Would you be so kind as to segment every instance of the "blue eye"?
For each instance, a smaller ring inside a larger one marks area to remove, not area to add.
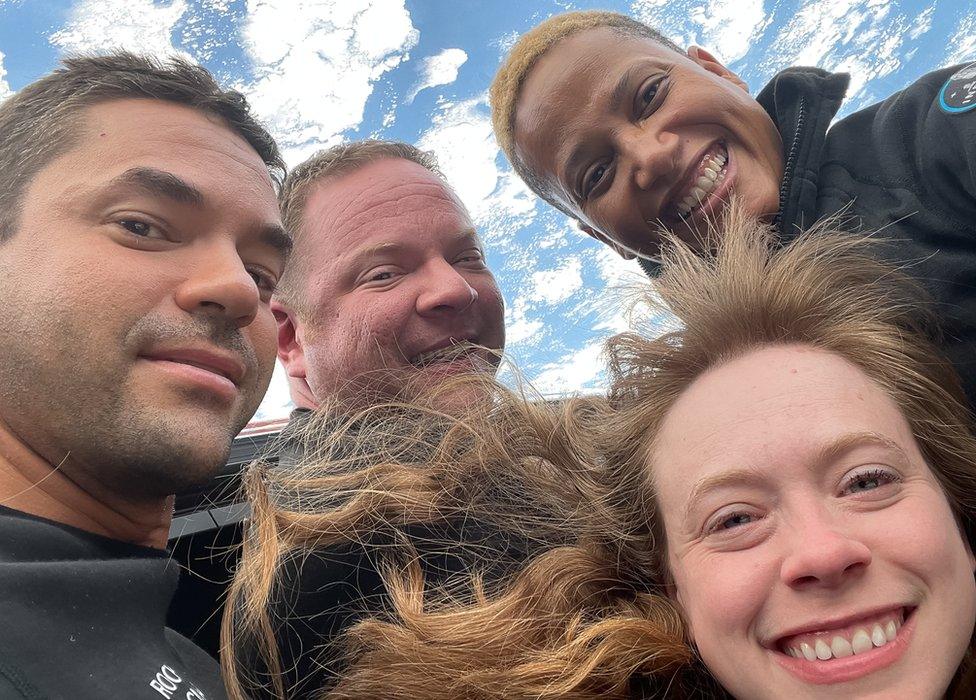
[[[896,482],[900,480],[898,476],[887,470],[879,468],[872,468],[852,475],[847,479],[844,486],[843,493],[860,493],[877,489],[887,484]]]

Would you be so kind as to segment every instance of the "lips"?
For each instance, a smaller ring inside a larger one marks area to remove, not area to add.
[[[684,176],[669,192],[661,209],[661,219],[671,223],[688,222],[697,218],[700,213],[708,213],[716,209],[718,204],[726,198],[729,155],[726,143],[719,141],[712,144],[692,162]]]
[[[440,340],[430,345],[425,349],[409,358],[409,362],[412,366],[423,369],[429,368],[437,365],[445,365],[462,362],[472,365],[476,369],[480,369],[483,364],[486,368],[497,364],[497,358],[489,351],[479,345],[477,337],[456,337],[452,336]]]
[[[153,350],[144,354],[144,358],[149,360],[171,362],[198,368],[225,378],[231,381],[235,386],[239,386],[246,372],[246,366],[240,359],[231,354],[208,348],[167,348]]]

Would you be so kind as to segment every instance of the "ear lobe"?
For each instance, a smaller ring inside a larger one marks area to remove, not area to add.
[[[712,53],[701,47],[696,46],[692,46],[687,50],[687,54],[690,59],[708,71],[731,82],[747,92],[748,92],[748,87],[744,81],[737,75],[724,66]]]
[[[631,260],[637,257],[635,254],[625,249],[604,234],[577,220],[577,227],[589,236],[613,249],[619,255],[626,260]]]
[[[306,377],[304,350],[300,337],[299,322],[294,312],[272,298],[271,309],[277,324],[277,356],[286,370],[287,376],[302,379]]]

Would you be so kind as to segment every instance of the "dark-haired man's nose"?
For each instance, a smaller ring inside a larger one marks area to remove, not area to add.
[[[629,170],[628,174],[640,190],[651,190],[660,179],[672,176],[677,166],[676,159],[679,138],[676,134],[666,131],[651,132],[649,127],[642,128],[635,126],[620,134],[619,141],[620,156]]]
[[[463,312],[478,300],[478,292],[456,268],[447,261],[435,261],[426,267],[424,281],[424,287],[417,298],[417,311],[421,316]]]
[[[208,314],[225,317],[228,322],[239,328],[247,326],[254,320],[261,301],[257,284],[251,274],[246,269],[236,250],[231,246],[227,246],[228,250],[215,251],[213,247],[208,248],[209,255],[199,260],[187,273],[187,277],[177,290],[175,296],[177,305],[189,314]]]

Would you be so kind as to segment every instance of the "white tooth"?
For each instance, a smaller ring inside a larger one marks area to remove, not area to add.
[[[815,646],[815,652],[817,658],[823,661],[828,660],[832,658],[832,652],[831,647],[826,644],[822,639],[817,639]]]
[[[854,654],[860,654],[872,649],[873,646],[871,637],[865,629],[858,629],[855,633],[852,638],[851,644]]]
[[[692,198],[689,194],[681,203],[687,207],[690,210],[694,208],[699,202]]]
[[[881,647],[888,641],[884,631],[880,624],[875,624],[872,630],[871,639],[875,647]]]
[[[719,163],[720,166],[724,165],[726,161],[726,156],[721,154],[717,154],[719,155],[714,156],[714,160]]]
[[[897,629],[896,624],[894,620],[888,622],[885,626],[884,631],[887,641],[890,642],[896,638],[897,634]]]
[[[696,186],[704,191],[709,191],[713,183],[715,178],[709,178],[705,176],[702,176],[697,179]]]
[[[804,658],[809,661],[812,661],[818,658],[816,653],[813,647],[805,642],[800,644],[800,650]]]
[[[705,168],[703,172],[704,176],[709,178],[713,180],[717,177],[721,167],[714,167],[711,161]]]
[[[851,644],[847,640],[840,636],[836,636],[832,639],[830,647],[834,658],[843,658],[853,655],[853,650]]]
[[[788,655],[795,658],[797,654],[797,650],[791,647],[788,647],[786,651]]]
[[[704,198],[706,193],[699,187],[696,186],[691,189],[690,195],[695,199],[697,203],[701,202]]]

